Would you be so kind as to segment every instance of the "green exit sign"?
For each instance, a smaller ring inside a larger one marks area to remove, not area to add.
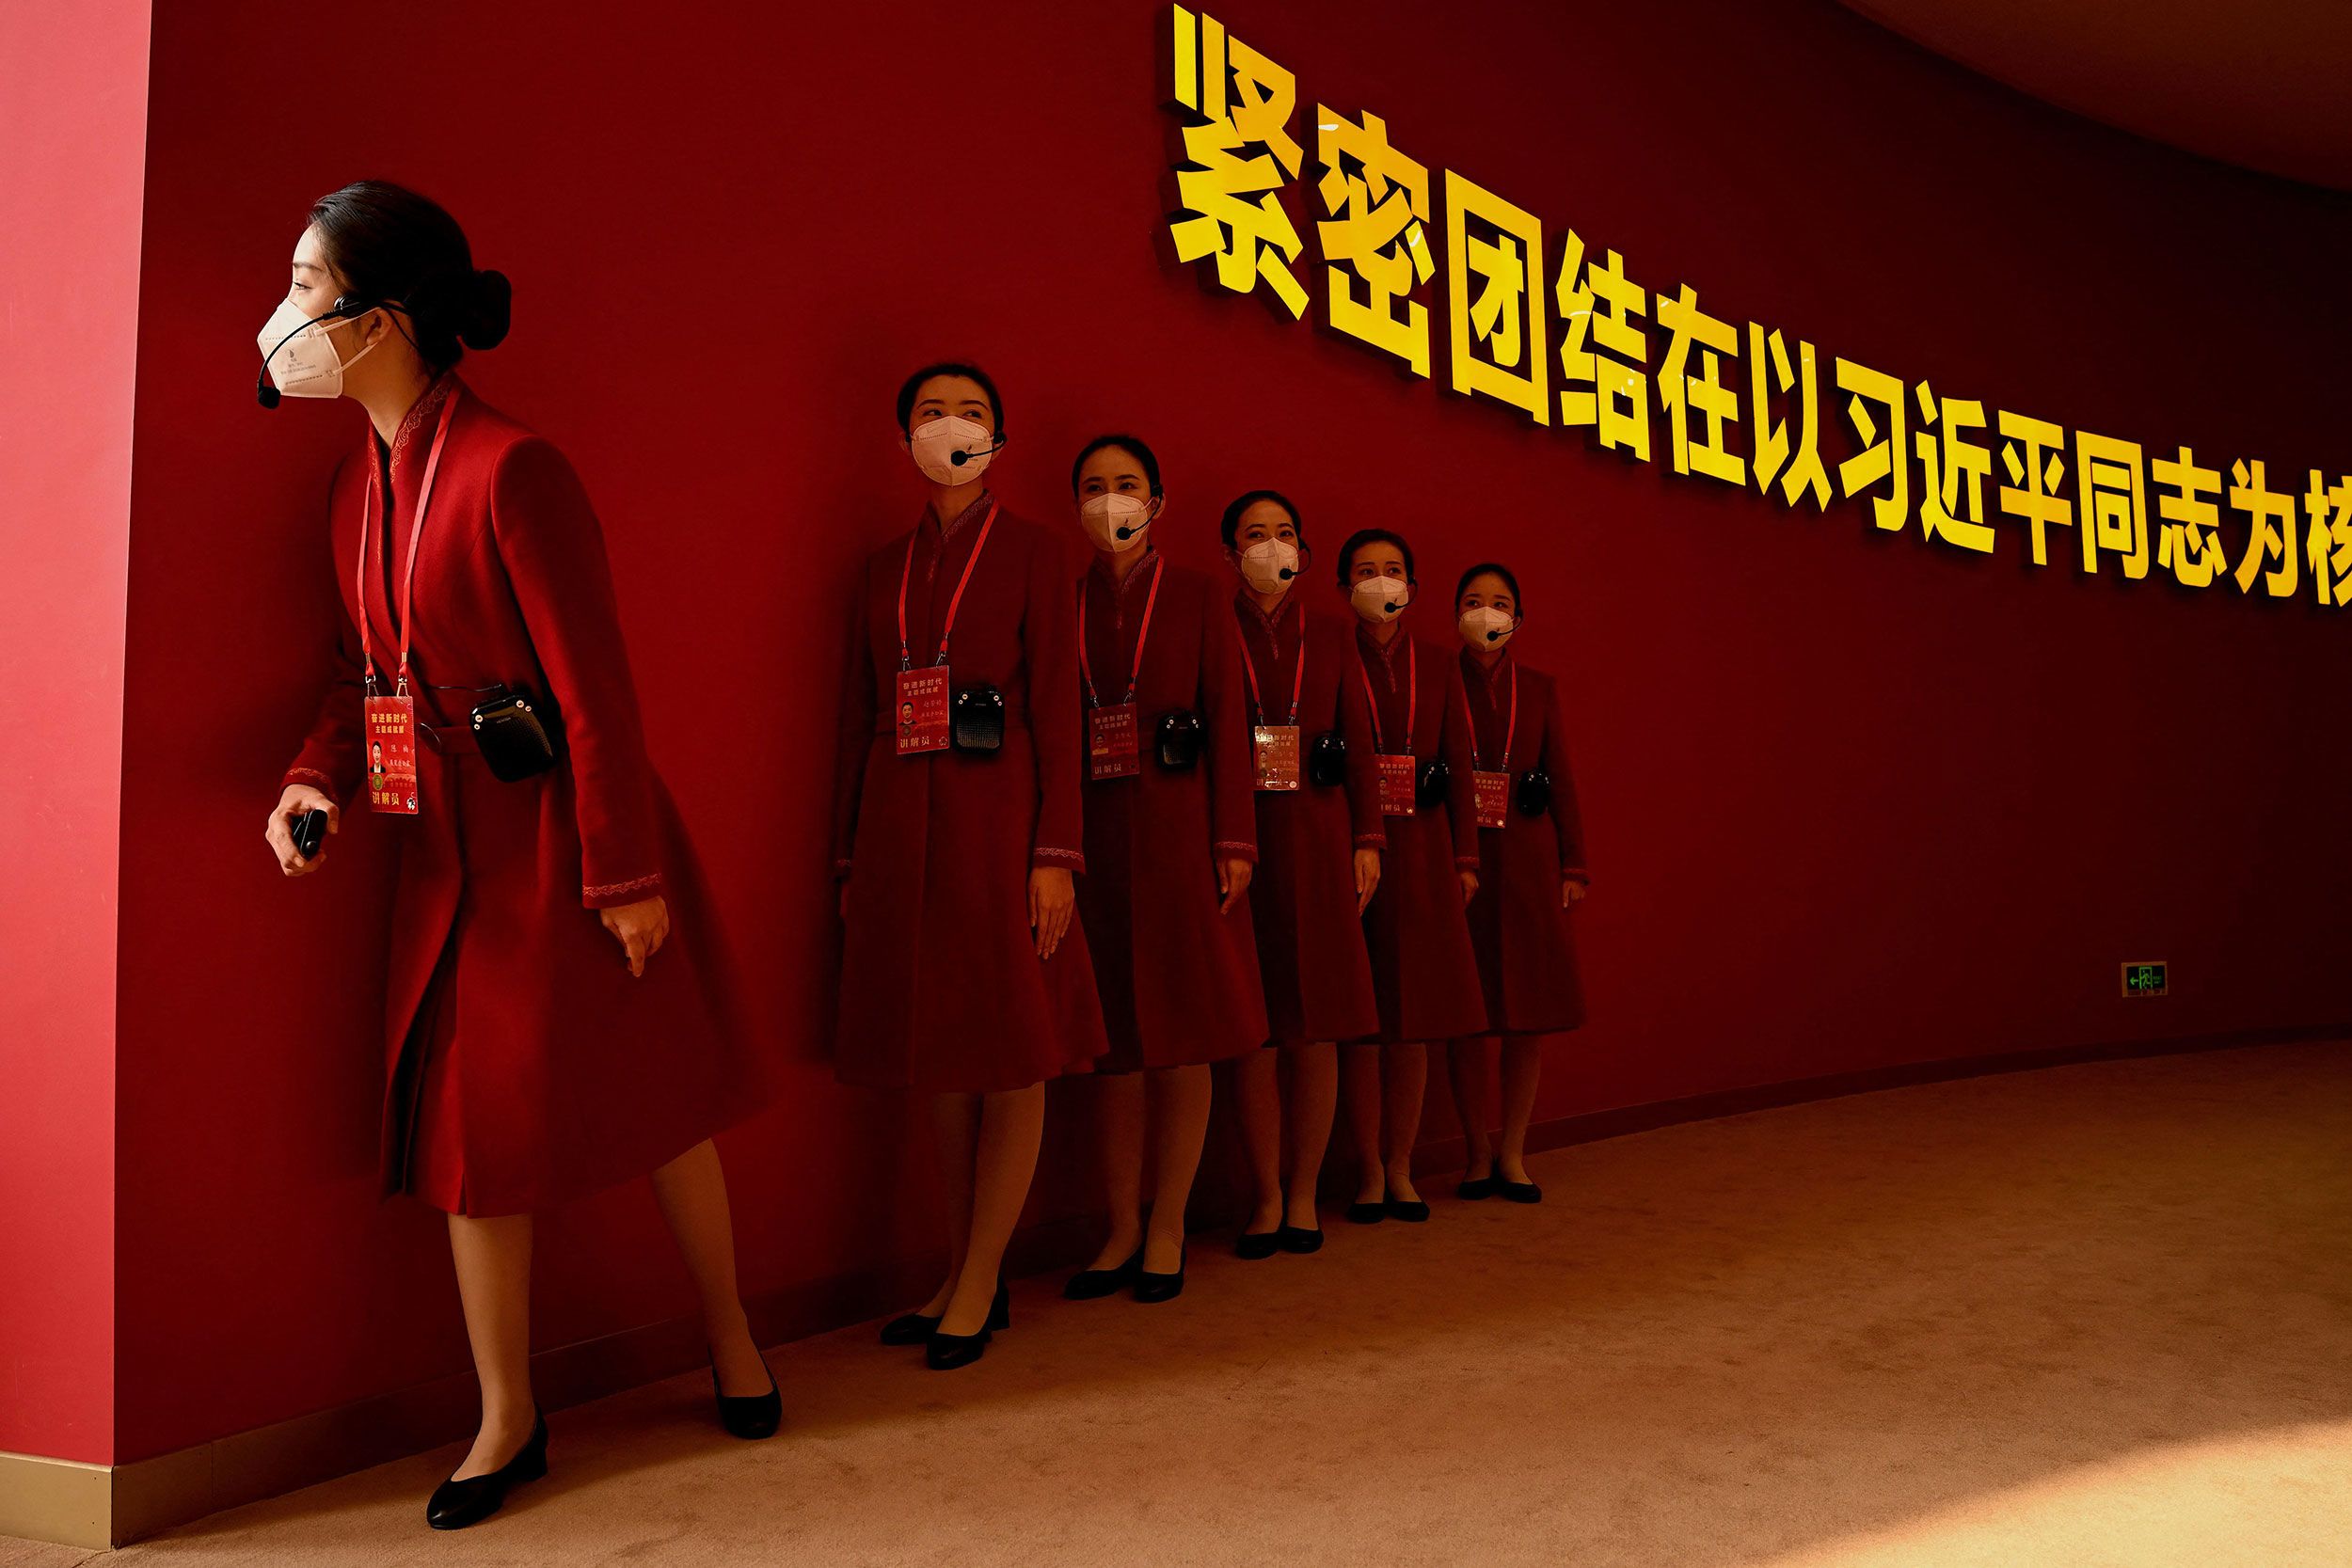
[[[2159,997],[2169,994],[2169,964],[2163,961],[2134,961],[2122,964],[2122,987],[2124,997]]]

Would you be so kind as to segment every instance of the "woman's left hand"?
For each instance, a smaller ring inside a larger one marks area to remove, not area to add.
[[[1583,899],[1587,892],[1587,885],[1582,879],[1575,878],[1564,878],[1562,885],[1562,904],[1564,909],[1570,908]]]
[[[1463,869],[1457,872],[1461,887],[1463,899],[1466,905],[1474,899],[1481,884],[1478,874],[1473,871]]]
[[[665,899],[659,895],[597,911],[602,924],[623,946],[632,976],[642,976],[646,961],[662,946],[670,931],[670,923]]]
[[[1216,863],[1219,888],[1223,896],[1219,915],[1229,915],[1244,897],[1252,879],[1254,863],[1235,857],[1220,859]]]

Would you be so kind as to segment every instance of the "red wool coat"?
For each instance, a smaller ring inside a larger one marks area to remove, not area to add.
[[[1354,881],[1353,850],[1359,847],[1386,848],[1388,840],[1379,806],[1370,719],[1352,636],[1346,626],[1309,614],[1296,594],[1287,595],[1270,619],[1245,587],[1234,595],[1233,610],[1263,708],[1248,721],[1284,724],[1296,689],[1303,754],[1321,735],[1336,731],[1346,743],[1347,768],[1344,784],[1324,787],[1303,780],[1298,791],[1255,791],[1260,859],[1249,894],[1271,1037],[1283,1044],[1359,1038],[1377,1034],[1379,1019]]]
[[[852,619],[838,740],[834,843],[834,871],[850,884],[835,1045],[837,1076],[852,1085],[967,1094],[1011,1090],[1088,1067],[1106,1047],[1083,923],[1075,918],[1051,960],[1037,958],[1027,908],[1030,869],[1052,865],[1084,873],[1079,799],[1084,767],[1074,610],[1066,554],[1042,529],[1005,512],[997,512],[952,626],[950,689],[989,682],[1003,693],[1007,722],[998,752],[897,753],[892,701],[901,657],[897,610],[905,572],[907,642],[917,669],[934,662],[946,612],[994,499],[983,491],[945,533],[927,511],[918,527],[870,555],[850,590]]]
[[[1507,647],[1490,673],[1467,648],[1459,655],[1479,764],[1511,773],[1513,799],[1504,828],[1480,830],[1482,881],[1467,913],[1492,1030],[1502,1033],[1537,1034],[1573,1030],[1586,1018],[1567,909],[1562,907],[1562,880],[1585,880],[1582,834],[1554,679],[1518,663]],[[1517,810],[1518,775],[1540,768],[1551,781],[1549,811],[1532,817]]]
[[[361,615],[388,693],[400,645],[393,610],[426,460],[445,400],[455,399],[414,568],[411,681],[419,724],[420,815],[379,819],[402,842],[388,977],[381,1154],[384,1190],[408,1190],[441,1210],[478,1216],[530,1212],[651,1170],[759,1106],[767,1089],[736,1028],[723,950],[707,925],[698,869],[678,817],[647,761],[599,525],[573,467],[556,449],[443,374],[410,411],[390,448],[390,567],[382,501],[375,502],[363,603],[355,575],[363,501],[375,480],[377,443],[336,472],[328,519],[348,623],[320,716],[285,780],[322,787],[349,812],[363,812]],[[470,742],[468,711],[498,685],[528,688],[559,714],[564,739],[555,769],[520,783],[496,781]],[[660,895],[668,901],[673,934],[637,979],[595,911]]]
[[[1238,649],[1218,594],[1201,574],[1169,566],[1152,551],[1119,583],[1100,556],[1077,585],[1093,692],[1104,705],[1123,701],[1147,604],[1152,615],[1136,688],[1140,771],[1134,776],[1088,782],[1083,793],[1087,873],[1077,889],[1110,1047],[1098,1070],[1122,1071],[1208,1063],[1260,1049],[1269,1037],[1248,896],[1222,915],[1216,865],[1230,858],[1257,861],[1251,757]],[[1164,715],[1189,709],[1205,726],[1203,755],[1189,771],[1168,772],[1154,761],[1156,730]]]
[[[1457,662],[1449,653],[1421,644],[1401,629],[1385,646],[1360,624],[1355,643],[1371,692],[1381,747],[1399,750],[1411,713],[1411,750],[1418,765],[1441,756],[1451,771],[1449,800],[1440,806],[1386,818],[1390,840],[1381,883],[1363,918],[1379,1010],[1378,1039],[1385,1044],[1434,1041],[1484,1032],[1486,1010],[1456,872],[1481,869],[1472,798],[1470,730]],[[1418,702],[1408,704],[1408,671],[1418,682]]]

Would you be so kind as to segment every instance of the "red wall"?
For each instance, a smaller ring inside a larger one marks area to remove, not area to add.
[[[1596,1022],[1554,1058],[1544,1117],[1884,1063],[2342,1019],[2345,637],[2314,611],[2019,566],[1874,533],[1858,505],[1803,517],[1398,378],[1371,355],[1199,285],[1164,244],[1161,0],[936,13],[872,7],[672,8],[660,28],[610,1],[573,7],[411,5],[340,29],[365,45],[288,97],[268,68],[288,37],[273,8],[158,18],[132,571],[122,915],[121,1456],[132,1459],[464,1367],[464,1345],[437,1218],[373,1197],[377,966],[387,832],[345,832],[327,875],[284,886],[259,829],[314,695],[331,611],[319,506],[329,461],[362,431],[355,409],[251,406],[252,345],[311,197],[363,174],[405,180],[448,202],[516,291],[514,338],[468,373],[575,455],[605,517],[655,752],[703,841],[775,1048],[801,1065],[781,1106],[726,1139],[752,1290],[812,1279],[932,1244],[927,1184],[899,1107],[835,1088],[821,1059],[834,949],[824,837],[842,585],[854,559],[913,518],[918,496],[888,414],[899,374],[945,351],[977,356],[1004,386],[1012,444],[991,476],[1016,507],[1062,522],[1073,450],[1102,428],[1143,432],[1166,460],[1170,554],[1207,565],[1217,510],[1246,485],[1287,487],[1326,552],[1356,524],[1401,523],[1422,546],[1432,636],[1454,572],[1489,554],[1517,563],[1534,606],[1525,655],[1565,674],[1597,884],[1579,923]],[[2262,455],[2284,483],[2348,456],[2342,426],[2344,199],[2202,164],[2051,111],[1946,65],[1822,0],[1697,5],[1671,23],[1528,3],[1458,10],[1333,1],[1231,6],[1224,18],[1335,106],[1374,108],[1404,147],[1624,252],[1635,276],[1957,394],[2226,461]],[[688,1297],[643,1192],[583,1203],[546,1227],[539,1337],[552,1344],[681,1312]],[[2178,997],[2121,1003],[2119,959],[2170,958]],[[1042,1207],[1084,1205],[1066,1171]]]
[[[0,8],[0,1449],[103,1464],[113,1446],[116,933],[124,619],[148,38],[147,7],[122,1],[14,0]]]

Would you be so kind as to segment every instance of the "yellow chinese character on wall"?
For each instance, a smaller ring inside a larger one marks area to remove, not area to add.
[[[2073,501],[2058,492],[2064,474],[2065,432],[2058,424],[2001,410],[1996,416],[2003,467],[2010,482],[1998,489],[1999,503],[2004,514],[2023,519],[2029,528],[2030,559],[2037,567],[2048,564],[2048,529],[2075,526]]]
[[[1994,545],[1994,528],[1984,520],[1982,486],[1991,469],[1991,449],[1967,437],[1986,425],[1980,400],[1937,399],[1925,380],[1915,387],[1922,427],[1915,434],[1915,451],[1921,461],[1923,484],[1920,512],[1925,539],[1944,538],[1959,547],[1990,554]]]
[[[1388,142],[1384,120],[1367,112],[1359,126],[1320,103],[1317,108],[1318,191],[1329,218],[1316,225],[1320,247],[1327,261],[1327,320],[1333,328],[1399,357],[1422,377],[1430,374],[1430,340],[1426,306],[1410,296],[1433,276],[1435,264],[1423,228],[1430,212],[1425,166],[1395,151]]]
[[[2248,515],[2249,522],[2247,547],[2236,568],[2235,578],[2242,593],[2252,594],[2258,575],[2270,597],[2294,597],[2299,582],[2299,557],[2295,541],[2296,506],[2293,497],[2266,488],[2264,462],[2240,460],[2233,463],[2229,499],[2232,509]],[[2264,570],[2274,558],[2279,564]]]
[[[2332,487],[2326,486],[2320,469],[2309,473],[2309,489],[2304,499],[2308,562],[2317,602],[2341,608],[2352,604],[2352,475],[2338,480]]]
[[[1300,239],[1281,201],[1280,190],[1299,174],[1303,152],[1290,132],[1296,88],[1292,74],[1228,35],[1217,20],[1173,6],[1173,102],[1203,119],[1183,131],[1186,163],[1177,170],[1178,213],[1168,227],[1179,260],[1189,262],[1215,256],[1216,280],[1230,291],[1249,293],[1262,282],[1292,317],[1304,315],[1307,293],[1291,268],[1302,250]]]
[[[1448,169],[1446,176],[1452,384],[1456,390],[1487,396],[1528,412],[1538,423],[1549,423],[1549,364],[1544,303],[1540,281],[1543,249],[1540,219]]]
[[[1668,414],[1673,465],[1677,473],[1699,473],[1744,488],[1747,471],[1744,460],[1725,447],[1725,425],[1739,420],[1739,398],[1721,379],[1721,356],[1739,357],[1739,340],[1734,326],[1698,309],[1696,290],[1685,282],[1676,294],[1658,296],[1657,322],[1669,340],[1658,377],[1660,398]],[[1701,423],[1703,433],[1693,440],[1690,427],[1694,413]],[[1694,344],[1697,350],[1697,371],[1688,368]]]
[[[1793,364],[1782,333],[1750,321],[1747,327],[1754,446],[1753,473],[1759,491],[1768,494],[1778,476],[1785,503],[1794,508],[1802,495],[1811,493],[1817,510],[1827,508],[1831,491],[1820,454],[1815,356],[1813,344],[1800,341]],[[1787,421],[1774,422],[1771,399],[1776,393],[1784,395],[1797,392],[1795,408]]]
[[[1903,529],[1909,515],[1908,478],[1904,439],[1905,410],[1902,383],[1895,377],[1838,356],[1835,361],[1835,383],[1839,391],[1850,393],[1844,411],[1859,440],[1861,450],[1839,464],[1838,476],[1842,496],[1848,499],[1881,483],[1887,486],[1886,494],[1871,496],[1875,526],[1885,531]],[[1883,439],[1868,409],[1872,402],[1883,409],[1888,427]]]
[[[1560,423],[1567,427],[1592,426],[1602,448],[1625,451],[1645,463],[1649,457],[1648,384],[1646,341],[1641,323],[1648,309],[1648,293],[1625,276],[1621,256],[1612,249],[1602,261],[1587,263],[1582,238],[1572,230],[1567,235],[1556,277],[1555,294],[1562,327]]]
[[[2096,572],[2101,552],[2119,557],[2125,576],[2134,580],[2145,578],[2150,557],[2148,521],[2142,478],[2142,452],[2138,444],[2078,430],[2075,434],[2076,486],[2081,511],[2079,531],[2084,571]]]
[[[2151,485],[2157,493],[2158,564],[2172,571],[2178,583],[2194,589],[2209,586],[2226,568],[2219,538],[2219,511],[2215,499],[2220,493],[2219,470],[2196,466],[2190,448],[2182,446],[2177,461],[2159,458],[2151,462]]]

